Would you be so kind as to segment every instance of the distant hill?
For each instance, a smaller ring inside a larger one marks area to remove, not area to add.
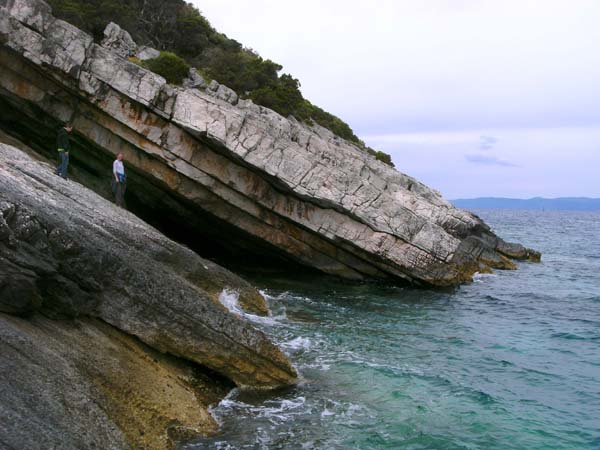
[[[451,200],[456,207],[467,209],[483,209],[487,208],[498,209],[542,210],[561,210],[584,211],[600,211],[600,199],[580,197],[572,198],[558,198],[550,199],[537,197],[529,199],[495,198],[486,198],[464,199]]]

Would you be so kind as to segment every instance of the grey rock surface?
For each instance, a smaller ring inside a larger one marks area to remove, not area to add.
[[[101,45],[122,57],[127,58],[136,54],[137,50],[137,45],[129,33],[114,22],[110,22],[106,27],[104,31],[104,38],[102,41]]]
[[[204,89],[208,87],[206,80],[199,74],[195,68],[190,68],[189,74],[187,78],[183,82],[183,87],[188,88]]]
[[[139,448],[161,450],[174,447],[181,435],[195,436],[215,433],[217,425],[207,409],[225,395],[225,389],[216,382],[211,382],[186,363],[154,350],[99,320],[84,318],[69,320],[54,320],[38,315],[25,319],[0,313],[0,445],[2,449],[48,450],[119,449]]]
[[[154,59],[160,56],[160,51],[148,46],[143,46],[139,47],[135,55],[139,60],[144,61],[151,59]]]
[[[168,239],[132,214],[103,199],[77,183],[66,181],[54,175],[51,167],[35,161],[16,148],[0,143],[0,267],[0,311],[25,316],[39,311],[56,318],[95,317],[140,340],[155,349],[207,367],[225,376],[241,386],[264,388],[291,384],[296,373],[279,349],[245,320],[229,312],[219,301],[219,295],[225,290],[238,292],[242,303],[255,303],[260,296],[248,283],[226,270]]]
[[[28,65],[41,65],[50,48],[64,48],[69,45],[87,49],[85,61],[79,66],[61,61],[52,63],[59,71],[45,76],[53,79],[54,89],[65,90],[65,98],[49,103],[43,94],[47,80],[37,80],[38,75],[3,83],[12,101],[32,105],[53,117],[60,117],[60,111],[71,110],[80,136],[112,155],[124,148],[133,165],[172,192],[185,198],[192,214],[194,208],[226,222],[267,247],[276,249],[298,263],[332,274],[351,279],[371,278],[405,280],[418,284],[444,286],[470,281],[474,272],[517,267],[508,258],[539,260],[539,253],[516,244],[507,246],[477,216],[455,208],[436,191],[376,160],[354,144],[343,140],[319,125],[307,125],[245,100],[239,100],[234,92],[214,81],[204,90],[168,86],[163,78],[124,60],[114,53],[72,33],[64,42],[49,38],[46,32],[36,32],[25,26],[26,18],[11,16],[11,23],[0,27],[7,48],[17,55],[26,71]],[[37,97],[14,85],[26,84],[43,92]],[[75,83],[79,91],[68,91]],[[18,0],[25,4],[32,0]]]

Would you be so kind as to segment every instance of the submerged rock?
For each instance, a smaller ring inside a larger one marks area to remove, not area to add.
[[[317,124],[309,126],[237,97],[236,93],[214,81],[204,90],[169,86],[163,78],[125,60],[110,50],[94,44],[89,36],[71,29],[59,36],[42,27],[34,30],[27,26],[33,16],[13,13],[14,7],[1,14],[6,17],[0,27],[0,36],[6,41],[0,54],[0,101],[3,97],[7,115],[24,117],[18,128],[40,149],[51,152],[46,138],[60,122],[73,119],[78,141],[78,160],[73,162],[87,172],[81,180],[91,186],[98,185],[98,168],[123,151],[138,189],[130,195],[137,196],[138,213],[164,229],[172,229],[176,221],[180,238],[192,243],[197,233],[206,241],[218,243],[231,252],[251,252],[255,260],[267,255],[349,279],[376,279],[403,280],[422,285],[447,286],[470,281],[474,272],[516,268],[508,258],[539,260],[539,253],[501,240],[476,216],[453,207],[438,192],[376,160],[354,144],[343,140]],[[158,203],[171,218],[167,221],[154,211]],[[12,3],[39,5],[40,0],[16,0]],[[0,124],[10,130],[11,118],[0,119]],[[63,56],[65,47],[76,50]]]

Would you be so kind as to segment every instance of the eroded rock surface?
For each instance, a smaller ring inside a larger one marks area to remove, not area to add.
[[[54,320],[38,315],[25,319],[0,313],[0,446],[4,449],[115,449],[140,448],[158,450],[173,448],[180,439],[217,432],[217,426],[207,408],[221,399],[230,387],[215,382],[184,361],[154,350],[132,337],[97,319]]]
[[[503,243],[478,217],[453,207],[438,192],[378,161],[353,144],[316,125],[308,126],[242,99],[226,87],[213,82],[204,89],[169,86],[163,78],[127,61],[119,54],[93,43],[90,36],[51,16],[41,0],[0,0],[5,9],[0,20],[0,35],[5,43],[0,56],[0,96],[12,117],[21,114],[34,124],[22,132],[48,152],[50,145],[43,139],[62,121],[73,120],[79,145],[79,160],[74,163],[88,168],[88,173],[98,173],[99,153],[107,160],[121,150],[133,174],[132,180],[149,192],[151,186],[177,200],[180,224],[240,248],[251,242],[256,253],[271,252],[303,265],[346,278],[360,280],[367,278],[405,280],[418,284],[444,286],[470,281],[474,272],[516,267],[508,258],[539,260],[540,254],[519,245]],[[206,225],[210,220],[227,225],[229,232],[221,234],[221,226]],[[4,128],[10,128],[11,118],[0,118]],[[139,198],[139,203],[148,205],[154,200]],[[193,223],[198,216],[207,218],[203,223]]]
[[[39,312],[51,317],[66,318],[85,316],[99,318],[125,333],[135,336],[152,348],[210,368],[242,386],[266,388],[290,384],[295,380],[295,372],[281,352],[261,333],[244,320],[230,313],[217,299],[223,290],[239,292],[242,305],[252,305],[254,311],[265,310],[264,300],[250,285],[233,274],[165,237],[132,214],[113,205],[77,183],[65,181],[53,174],[50,167],[31,158],[13,147],[0,145],[0,311],[24,316]]]

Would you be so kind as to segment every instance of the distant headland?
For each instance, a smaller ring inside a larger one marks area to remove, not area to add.
[[[600,198],[573,197],[553,198],[543,198],[539,197],[526,199],[483,197],[484,198],[464,199],[457,199],[451,201],[454,206],[466,209],[477,209],[481,208],[506,209],[535,210],[590,211],[600,211]]]

